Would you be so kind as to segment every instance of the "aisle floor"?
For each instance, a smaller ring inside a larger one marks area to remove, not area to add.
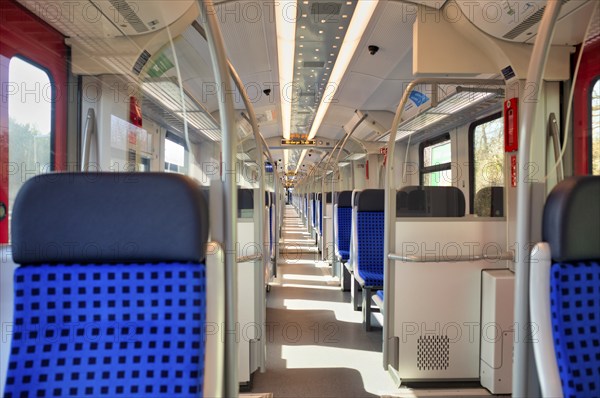
[[[272,392],[275,397],[373,397],[396,391],[391,379],[382,366],[382,331],[376,330],[368,333],[363,330],[361,312],[353,311],[350,301],[350,293],[341,292],[338,281],[331,276],[331,267],[326,263],[320,261],[316,246],[293,207],[287,206],[284,220],[277,279],[273,282],[267,305],[267,373],[255,375],[253,392]]]

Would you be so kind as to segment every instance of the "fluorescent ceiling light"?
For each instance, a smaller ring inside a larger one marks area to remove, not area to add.
[[[296,171],[297,174],[302,164],[307,152],[307,150],[303,150],[300,157],[295,171]]]
[[[284,139],[290,139],[292,99],[286,94],[292,86],[293,80],[295,43],[296,15],[288,15],[291,11],[295,12],[298,9],[296,0],[280,0],[275,3],[275,11],[277,38],[280,95],[282,122],[282,131]]]
[[[338,57],[336,61],[327,85],[329,89],[326,95],[323,96],[310,132],[308,138],[311,139],[315,137],[331,102],[330,99],[333,98],[356,50],[378,3],[377,1],[365,0],[360,0],[357,5],[350,22],[348,30],[344,38]]]

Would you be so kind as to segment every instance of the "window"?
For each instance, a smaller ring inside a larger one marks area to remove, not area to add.
[[[165,171],[185,174],[187,169],[186,167],[188,154],[185,146],[185,142],[182,138],[171,133],[168,131],[165,139]]]
[[[48,73],[42,69],[23,59],[14,56],[9,63],[9,71],[10,93],[8,97],[9,131],[9,157],[9,188],[8,206],[10,219],[15,198],[22,185],[30,178],[38,174],[50,172],[52,168],[51,161],[52,127],[52,106],[53,90]]]
[[[493,194],[493,189],[481,190],[490,187],[504,187],[504,128],[502,114],[498,113],[473,123],[470,127],[469,137],[470,141],[469,149],[470,153],[470,201],[471,213],[486,216],[503,215],[491,210],[499,208],[499,204],[492,203],[493,197],[499,197]]]
[[[590,102],[590,124],[591,138],[590,136],[591,144],[591,171],[593,175],[600,175],[600,77],[596,79],[596,80],[591,91]]]
[[[432,140],[424,142],[420,146],[420,178],[422,186],[452,186],[451,157],[451,142],[449,134],[445,134]]]

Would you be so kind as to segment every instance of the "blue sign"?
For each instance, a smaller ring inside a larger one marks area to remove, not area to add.
[[[430,100],[429,99],[426,95],[418,91],[414,90],[409,94],[409,99],[418,107]]]

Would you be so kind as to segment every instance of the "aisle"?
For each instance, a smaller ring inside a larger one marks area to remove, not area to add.
[[[371,397],[397,391],[389,376],[382,368],[381,331],[365,332],[362,326],[362,314],[351,309],[350,294],[341,292],[337,282],[331,276],[331,268],[327,264],[319,262],[317,249],[292,206],[286,206],[278,272],[278,277],[268,295],[267,324],[267,373],[255,375],[253,393],[272,392],[274,397]]]

